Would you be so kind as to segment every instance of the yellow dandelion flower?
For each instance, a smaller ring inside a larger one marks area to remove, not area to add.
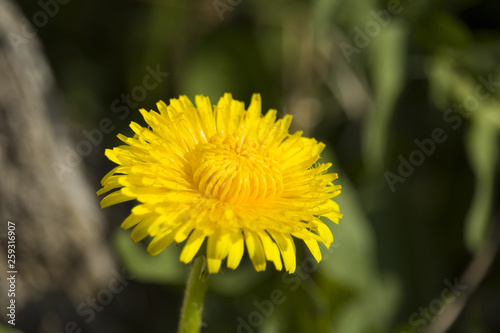
[[[262,116],[260,94],[253,95],[250,106],[245,110],[244,103],[233,99],[227,92],[213,109],[208,97],[196,96],[196,108],[186,96],[170,100],[170,106],[160,101],[157,105],[159,112],[140,110],[149,127],[145,128],[134,122],[129,125],[135,133],[134,137],[117,136],[126,144],[106,151],[106,156],[118,165],[104,177],[98,195],[118,188],[101,201],[101,208],[135,199],[139,202],[121,225],[125,230],[134,227],[130,239],[137,242],[148,236],[153,237],[147,249],[152,256],[158,254],[173,242],[180,243],[187,240],[180,255],[181,262],[190,263],[206,239],[206,254],[209,273],[218,273],[224,258],[229,268],[235,269],[242,259],[245,244],[250,258],[257,271],[265,270],[267,261],[271,261],[277,270],[284,268],[292,274],[296,266],[296,250],[292,236],[303,240],[317,261],[322,260],[318,241],[329,247],[333,240],[330,230],[319,218],[323,216],[336,223],[342,216],[337,205],[331,199],[340,193],[341,186],[332,184],[338,174],[326,173],[331,164],[316,163],[325,145],[313,139],[302,137],[302,131],[290,135],[288,131],[292,118],[289,114],[276,121],[277,110],[270,110]]]

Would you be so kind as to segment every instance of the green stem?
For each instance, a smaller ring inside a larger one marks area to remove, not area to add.
[[[208,276],[202,276],[202,271],[205,259],[203,255],[195,259],[195,260],[188,279],[186,287],[178,331],[178,333],[196,333],[200,332],[204,296],[206,291]]]

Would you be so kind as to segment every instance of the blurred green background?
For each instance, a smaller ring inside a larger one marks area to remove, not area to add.
[[[371,0],[265,1],[261,0],[153,1],[72,1],[58,6],[56,14],[36,33],[43,43],[63,97],[66,117],[74,133],[74,143],[85,138],[81,131],[99,128],[100,119],[109,118],[116,127],[83,161],[94,190],[99,190],[99,180],[113,165],[104,158],[104,149],[117,145],[116,133],[131,134],[128,124],[133,120],[143,124],[137,108],[152,109],[158,100],[201,94],[208,95],[213,105],[225,91],[248,104],[252,93],[261,92],[264,108],[294,114],[293,131],[300,130],[328,144],[323,160],[333,162],[344,192],[336,199],[344,216],[339,225],[330,225],[336,241],[319,266],[313,265],[305,248],[298,244],[298,272],[292,276],[274,271],[271,264],[264,273],[255,273],[247,257],[236,271],[227,270],[211,278],[205,306],[203,332],[399,332],[440,331],[489,333],[500,332],[500,269],[496,255],[500,207],[498,197],[500,109],[500,1],[430,0],[377,1]],[[82,332],[175,332],[188,267],[177,260],[181,246],[172,246],[155,258],[149,257],[143,244],[134,244],[119,225],[132,205],[104,209],[109,225],[108,238],[121,264],[136,278],[88,325],[83,317],[71,311]],[[36,1],[18,1],[28,20],[44,7]],[[151,70],[160,72],[155,88],[145,89],[143,79]],[[34,327],[20,321],[16,327],[29,333]],[[272,301],[273,289],[283,293],[278,302]]]

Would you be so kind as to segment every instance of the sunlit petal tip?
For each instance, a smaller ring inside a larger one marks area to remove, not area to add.
[[[260,239],[254,232],[250,231],[245,231],[245,240],[249,255],[250,258],[257,272],[258,271],[264,271],[266,267],[266,260],[264,248]]]
[[[176,228],[174,234],[175,234],[174,239],[176,243],[180,243],[187,239],[190,234],[194,228],[190,223],[186,223],[180,226],[181,227]]]
[[[137,215],[144,215],[150,213],[151,213],[151,209],[145,205],[143,203],[142,205],[138,205],[133,208],[132,210],[132,214]]]
[[[165,102],[161,100],[157,102],[156,105],[159,112],[159,113],[163,115],[164,114],[167,112],[167,108],[168,108]]]
[[[122,162],[119,157],[119,153],[118,153],[116,148],[112,149],[106,149],[105,152],[105,156],[113,162],[119,165],[122,165]],[[104,178],[103,179],[104,181]]]
[[[148,253],[152,256],[156,256],[162,252],[167,246],[166,244],[165,246],[162,244],[156,244],[156,246],[152,246],[153,243],[150,243],[147,248]]]
[[[322,142],[318,142],[317,147],[317,153],[320,154],[326,147],[326,145]]]
[[[258,109],[260,114],[261,106],[261,95],[257,93],[254,93],[252,96],[250,106],[249,108],[253,107],[252,106]]]
[[[121,227],[125,230],[126,230],[136,225],[141,221],[142,221],[144,217],[139,215],[131,214],[122,222]]]
[[[304,241],[315,259],[318,263],[321,261],[322,257],[321,250],[320,251],[319,245],[317,241],[313,239],[308,239]]]
[[[221,266],[221,262],[222,262],[220,259],[208,258],[207,261],[208,272],[211,274],[214,274],[219,272]]]
[[[105,188],[102,188],[96,192],[96,195],[100,196],[101,195],[109,191]]]
[[[227,266],[232,269],[236,269],[240,263],[244,253],[244,240],[243,236],[241,232],[236,232],[231,237],[231,242],[229,246],[227,261]]]
[[[121,191],[116,191],[112,193],[103,198],[100,204],[101,208],[105,208],[116,204],[132,200],[135,198],[124,195]]]
[[[200,230],[195,230],[191,235],[188,240],[180,254],[180,261],[187,263],[191,262],[194,257],[198,252],[206,237],[203,232],[199,231]]]

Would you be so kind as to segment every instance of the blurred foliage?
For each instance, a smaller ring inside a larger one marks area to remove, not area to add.
[[[139,246],[130,246],[131,241],[129,237],[129,233],[122,230],[117,230],[113,236],[114,245],[119,256],[125,267],[127,267],[129,273],[134,276],[139,280],[144,282],[176,284],[183,284],[187,278],[186,270],[184,269],[184,265],[177,260],[180,252],[173,249],[170,251],[164,251],[160,254],[156,256],[151,256]]]
[[[84,1],[60,5],[58,13],[38,31],[59,82],[76,140],[82,140],[81,129],[98,128],[101,118],[111,118],[116,128],[84,161],[97,191],[98,181],[112,165],[103,158],[103,149],[117,144],[116,133],[130,134],[129,121],[139,121],[138,107],[155,108],[155,103],[185,94],[192,98],[197,94],[208,95],[214,105],[225,91],[248,103],[253,92],[262,93],[263,109],[275,108],[294,115],[294,127],[327,143],[324,159],[333,163],[344,192],[337,198],[344,216],[339,225],[330,225],[336,241],[330,250],[324,249],[325,260],[317,267],[311,266],[306,249],[298,245],[299,272],[291,276],[271,269],[256,274],[247,258],[238,270],[211,277],[205,312],[205,332],[415,332],[428,324],[419,314],[419,324],[410,317],[439,297],[445,281],[461,277],[470,261],[498,227],[499,214],[498,191],[499,186],[500,76],[500,3],[496,1],[451,0],[387,1],[364,0],[268,1],[207,0],[203,1]],[[141,306],[123,308],[120,317],[130,332],[175,332],[179,301],[188,266],[178,263],[179,247],[171,246],[158,257],[150,258],[141,244],[131,243],[126,232],[117,229],[127,210],[106,209],[110,223],[110,239],[122,264],[137,278],[136,283],[151,291],[145,294],[124,291],[120,301]],[[498,258],[477,290],[470,297],[450,331],[457,332],[500,332],[500,273]],[[128,106],[121,98],[143,84],[146,68],[158,68],[170,74],[143,97]],[[432,140],[434,129],[441,129],[446,138],[427,155],[414,141]],[[420,151],[424,161],[403,177],[400,171],[402,159],[408,161]],[[37,2],[20,1],[29,20],[41,8]],[[285,302],[266,307],[274,289],[282,292]],[[121,117],[112,107],[115,100],[130,113]],[[386,172],[401,177],[392,186]],[[92,325],[83,332],[93,332]]]
[[[11,326],[5,325],[4,327],[4,324],[0,323],[0,333],[20,333],[21,331],[15,329]]]

